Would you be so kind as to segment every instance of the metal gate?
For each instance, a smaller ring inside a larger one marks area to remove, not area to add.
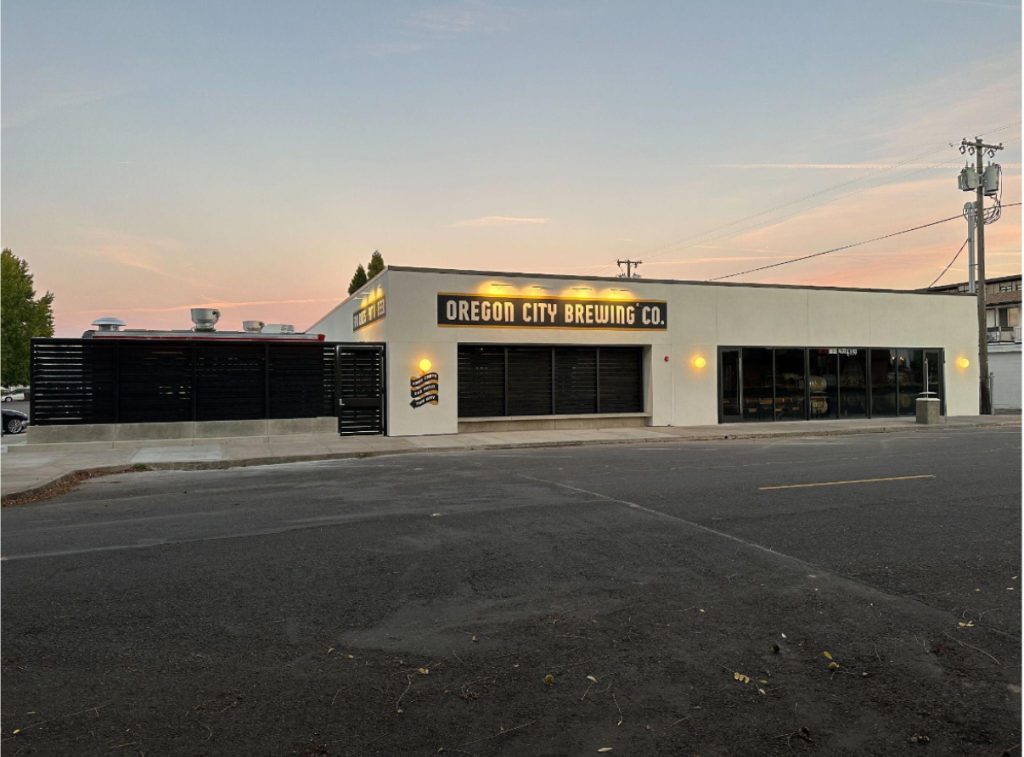
[[[377,435],[386,433],[386,414],[385,391],[386,383],[385,349],[383,345],[338,345],[337,349],[336,386],[338,426],[340,435]]]

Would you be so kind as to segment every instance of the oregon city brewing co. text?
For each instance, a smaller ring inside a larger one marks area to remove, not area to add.
[[[437,294],[437,323],[441,326],[492,326],[515,327],[665,330],[667,326],[667,302],[651,300],[617,300],[550,297],[519,297],[461,294]]]

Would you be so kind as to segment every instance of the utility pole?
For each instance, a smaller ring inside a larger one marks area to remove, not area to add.
[[[621,259],[616,261],[620,271],[619,278],[639,278],[639,274],[634,274],[633,270],[637,268],[643,261],[637,260]],[[626,268],[625,273],[621,273],[623,264]]]
[[[977,299],[979,350],[980,394],[980,414],[991,414],[991,400],[988,383],[989,373],[986,301],[986,289],[984,233],[985,221],[984,200],[987,184],[983,162],[984,153],[987,152],[990,158],[994,157],[997,150],[1003,149],[1002,143],[995,145],[986,144],[979,136],[972,141],[962,139],[960,152],[976,156],[976,193],[975,210],[976,216],[974,227],[977,245]]]

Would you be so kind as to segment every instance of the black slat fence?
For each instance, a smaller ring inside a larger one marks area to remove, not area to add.
[[[32,340],[30,412],[32,425],[88,424],[298,418],[335,415],[335,343],[259,343],[247,344],[185,340],[148,340],[36,339]]]

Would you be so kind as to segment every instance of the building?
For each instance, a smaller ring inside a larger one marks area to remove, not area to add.
[[[1022,295],[1022,275],[986,279],[986,308],[989,354],[989,368],[993,407],[997,411],[1019,411],[1021,407],[1021,330],[1020,319]],[[941,293],[956,293],[972,296],[967,282],[931,288],[929,291]]]
[[[194,329],[163,332],[124,328],[118,319],[104,318],[80,339],[34,339],[32,345],[31,442],[106,441],[313,433],[416,435],[516,429],[634,426],[688,426],[738,422],[870,418],[914,415],[916,397],[927,391],[937,394],[947,415],[975,415],[978,407],[976,308],[973,297],[917,292],[446,270],[392,266],[303,332],[246,321],[242,331],[216,331],[216,310],[193,310]]]
[[[378,387],[368,380],[355,387],[356,376],[379,375],[352,367],[348,389],[339,378],[338,400],[343,434],[348,412],[350,425],[380,424],[380,431],[393,435],[448,434],[460,431],[626,425],[686,426],[736,422],[901,416],[914,414],[916,397],[926,390],[938,393],[947,415],[975,415],[978,407],[976,315],[973,298],[901,291],[612,278],[590,278],[523,273],[466,271],[391,266],[309,328],[351,354],[338,360],[383,364]]]

